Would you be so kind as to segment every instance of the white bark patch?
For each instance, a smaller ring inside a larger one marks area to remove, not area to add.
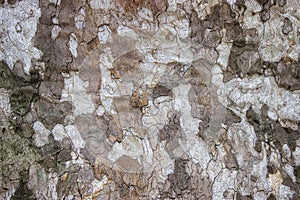
[[[297,33],[298,32],[297,28],[300,24],[299,16],[300,18],[300,12],[297,12],[300,5],[298,1],[286,1],[285,9],[289,11],[285,13],[284,16],[290,19],[293,25],[293,29],[287,36],[283,34],[282,27],[283,23],[282,19],[283,15],[277,8],[277,6],[272,6],[270,9],[270,18],[267,23],[263,23],[260,19],[259,14],[253,14],[261,11],[262,7],[255,1],[253,0],[249,1],[245,1],[247,8],[244,15],[243,20],[243,29],[249,29],[253,28],[257,29],[258,34],[260,43],[259,48],[259,53],[261,57],[264,61],[277,62],[283,57],[290,57],[291,59],[298,60],[299,49],[300,47],[299,41]]]
[[[54,4],[58,6],[60,6],[61,0],[49,0],[49,2]]]
[[[266,104],[271,110],[275,111],[279,118],[294,121],[300,121],[300,95],[295,92],[292,92],[278,87],[273,77],[254,76],[252,77],[241,79],[240,78],[234,79],[224,84],[218,91],[220,101],[223,105],[227,106],[228,99],[232,101],[242,108],[246,108],[252,105],[253,109],[258,112],[263,104]],[[222,101],[221,98],[225,100],[226,101]]]
[[[113,3],[113,1],[109,0],[90,0],[90,7],[93,9],[99,9],[108,10],[110,7],[111,9],[111,7]]]
[[[58,124],[52,129],[52,133],[53,135],[55,140],[58,141],[62,141],[63,139],[67,137],[67,135],[65,131],[64,126],[62,124]]]
[[[75,19],[75,25],[77,29],[81,29],[85,28],[85,19],[86,11],[85,13],[86,9],[84,8],[80,8],[79,13],[76,15],[74,21]]]
[[[143,155],[143,147],[142,140],[141,140],[137,137],[129,135],[130,136],[126,136],[122,142],[123,143],[118,143],[116,142],[113,146],[112,151],[109,153],[108,158],[113,162],[114,162],[123,155],[125,155],[136,158],[137,157]]]
[[[84,114],[91,114],[95,110],[95,106],[93,101],[92,98],[92,94],[88,94],[86,90],[86,87],[87,89],[89,83],[87,82],[83,82],[77,74],[73,73],[69,76],[71,77],[66,77],[64,81],[65,82],[65,86],[63,92],[63,96],[62,100],[72,101],[74,106],[74,112],[75,116],[81,115]]]
[[[69,42],[68,43],[69,49],[72,55],[72,56],[76,58],[78,56],[77,49],[78,44],[77,41],[76,35],[73,33],[71,33]]]
[[[49,181],[48,186],[48,192],[47,192],[49,196],[49,198],[53,199],[51,200],[56,200],[58,199],[57,194],[56,187],[57,189],[57,184],[59,179],[57,173],[53,172],[55,173],[50,172],[52,173],[49,173],[48,178]]]
[[[80,148],[84,148],[86,143],[82,138],[79,131],[78,130],[76,126],[72,125],[69,125],[65,127],[65,129],[68,135],[71,139],[73,144],[76,149]]]
[[[41,147],[49,143],[48,136],[50,135],[50,131],[47,129],[45,127],[41,122],[37,121],[33,124],[33,128],[35,133],[33,137],[34,137],[34,139],[36,146]]]
[[[2,109],[7,116],[10,112],[10,106],[9,93],[6,89],[2,88],[0,88],[0,109],[1,111]]]
[[[180,84],[177,88],[172,88],[175,96],[174,103],[174,109],[181,113],[180,121],[180,125],[185,135],[185,141],[181,140],[180,143],[183,149],[188,152],[191,157],[195,163],[200,163],[205,170],[210,159],[210,158],[207,146],[203,140],[197,137],[195,137],[198,132],[198,128],[200,120],[192,117],[191,110],[192,109],[189,100],[188,94],[191,87],[189,84],[185,85]]]
[[[54,40],[58,37],[60,32],[61,32],[61,27],[57,25],[54,25],[51,32],[51,39]]]
[[[300,165],[300,139],[297,140],[297,145],[294,152],[292,152],[293,158],[294,156],[295,165]]]
[[[93,192],[91,193],[93,194],[92,197],[94,197],[98,196],[99,192],[102,190],[103,190],[104,185],[108,183],[108,179],[106,175],[104,175],[102,179],[100,181],[96,179],[92,181],[92,184],[91,182]]]
[[[16,7],[0,7],[0,11],[1,15],[0,20],[0,33],[1,37],[0,48],[0,60],[5,60],[11,70],[13,67],[15,62],[19,60],[24,63],[24,69],[25,73],[29,74],[29,70],[31,66],[31,59],[39,59],[42,55],[41,51],[34,47],[32,39],[35,35],[37,28],[37,24],[41,13],[38,0],[30,0],[26,1],[20,1],[16,4]]]
[[[107,42],[110,37],[111,39],[111,29],[110,31],[109,26],[105,25],[101,26],[98,29],[98,37],[100,44],[103,44]]]
[[[230,196],[229,196],[231,193],[232,191],[234,195],[235,186],[236,188],[235,183],[236,177],[238,172],[236,171],[231,171],[227,169],[223,169],[219,175],[217,176],[215,180],[212,188],[213,190],[213,200],[217,200],[224,199],[224,197],[223,195],[226,190],[228,194],[227,196],[230,198],[227,199],[231,199]]]
[[[102,77],[102,80],[100,92],[100,96],[102,103],[102,104],[107,112],[111,114],[116,114],[116,112],[112,106],[112,103],[113,97],[120,96],[120,92],[117,86],[117,83],[112,79],[111,74],[109,70],[110,69],[112,68],[112,58],[110,50],[106,50],[106,53],[100,55],[100,69]]]
[[[180,85],[177,87],[173,89],[173,91],[175,95],[174,104],[174,108],[176,111],[180,111],[182,115],[180,119],[180,126],[182,127],[183,131],[186,135],[186,137],[197,134],[198,133],[198,129],[199,121],[198,119],[192,117],[191,110],[191,106],[189,100],[188,93],[191,87],[192,86],[188,84],[186,85]]]

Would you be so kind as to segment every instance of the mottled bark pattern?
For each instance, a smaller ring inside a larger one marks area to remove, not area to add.
[[[300,79],[299,2],[283,0],[215,0],[210,1],[182,0],[32,0],[0,0],[0,142],[1,175],[0,199],[75,199],[198,199],[202,200],[237,199],[300,199]]]

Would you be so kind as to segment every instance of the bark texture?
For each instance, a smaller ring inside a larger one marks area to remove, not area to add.
[[[0,0],[0,139],[1,176],[0,199],[76,200],[81,199],[193,199],[205,200],[236,199],[300,199],[300,19],[300,2],[290,0],[145,0]]]

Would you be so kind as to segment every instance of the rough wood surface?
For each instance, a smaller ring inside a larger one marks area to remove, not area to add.
[[[300,36],[300,2],[291,0],[65,0],[0,0],[0,140],[1,175],[0,199],[76,200],[81,199],[176,199],[198,200],[243,199],[300,199]]]

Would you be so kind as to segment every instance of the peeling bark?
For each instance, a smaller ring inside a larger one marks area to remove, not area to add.
[[[141,1],[73,0],[30,0],[26,1],[10,0],[0,1],[0,140],[1,175],[0,199],[215,199],[300,199],[300,80],[299,55],[300,43],[298,35],[300,6],[297,1],[275,0],[245,0],[183,1],[153,0]]]

